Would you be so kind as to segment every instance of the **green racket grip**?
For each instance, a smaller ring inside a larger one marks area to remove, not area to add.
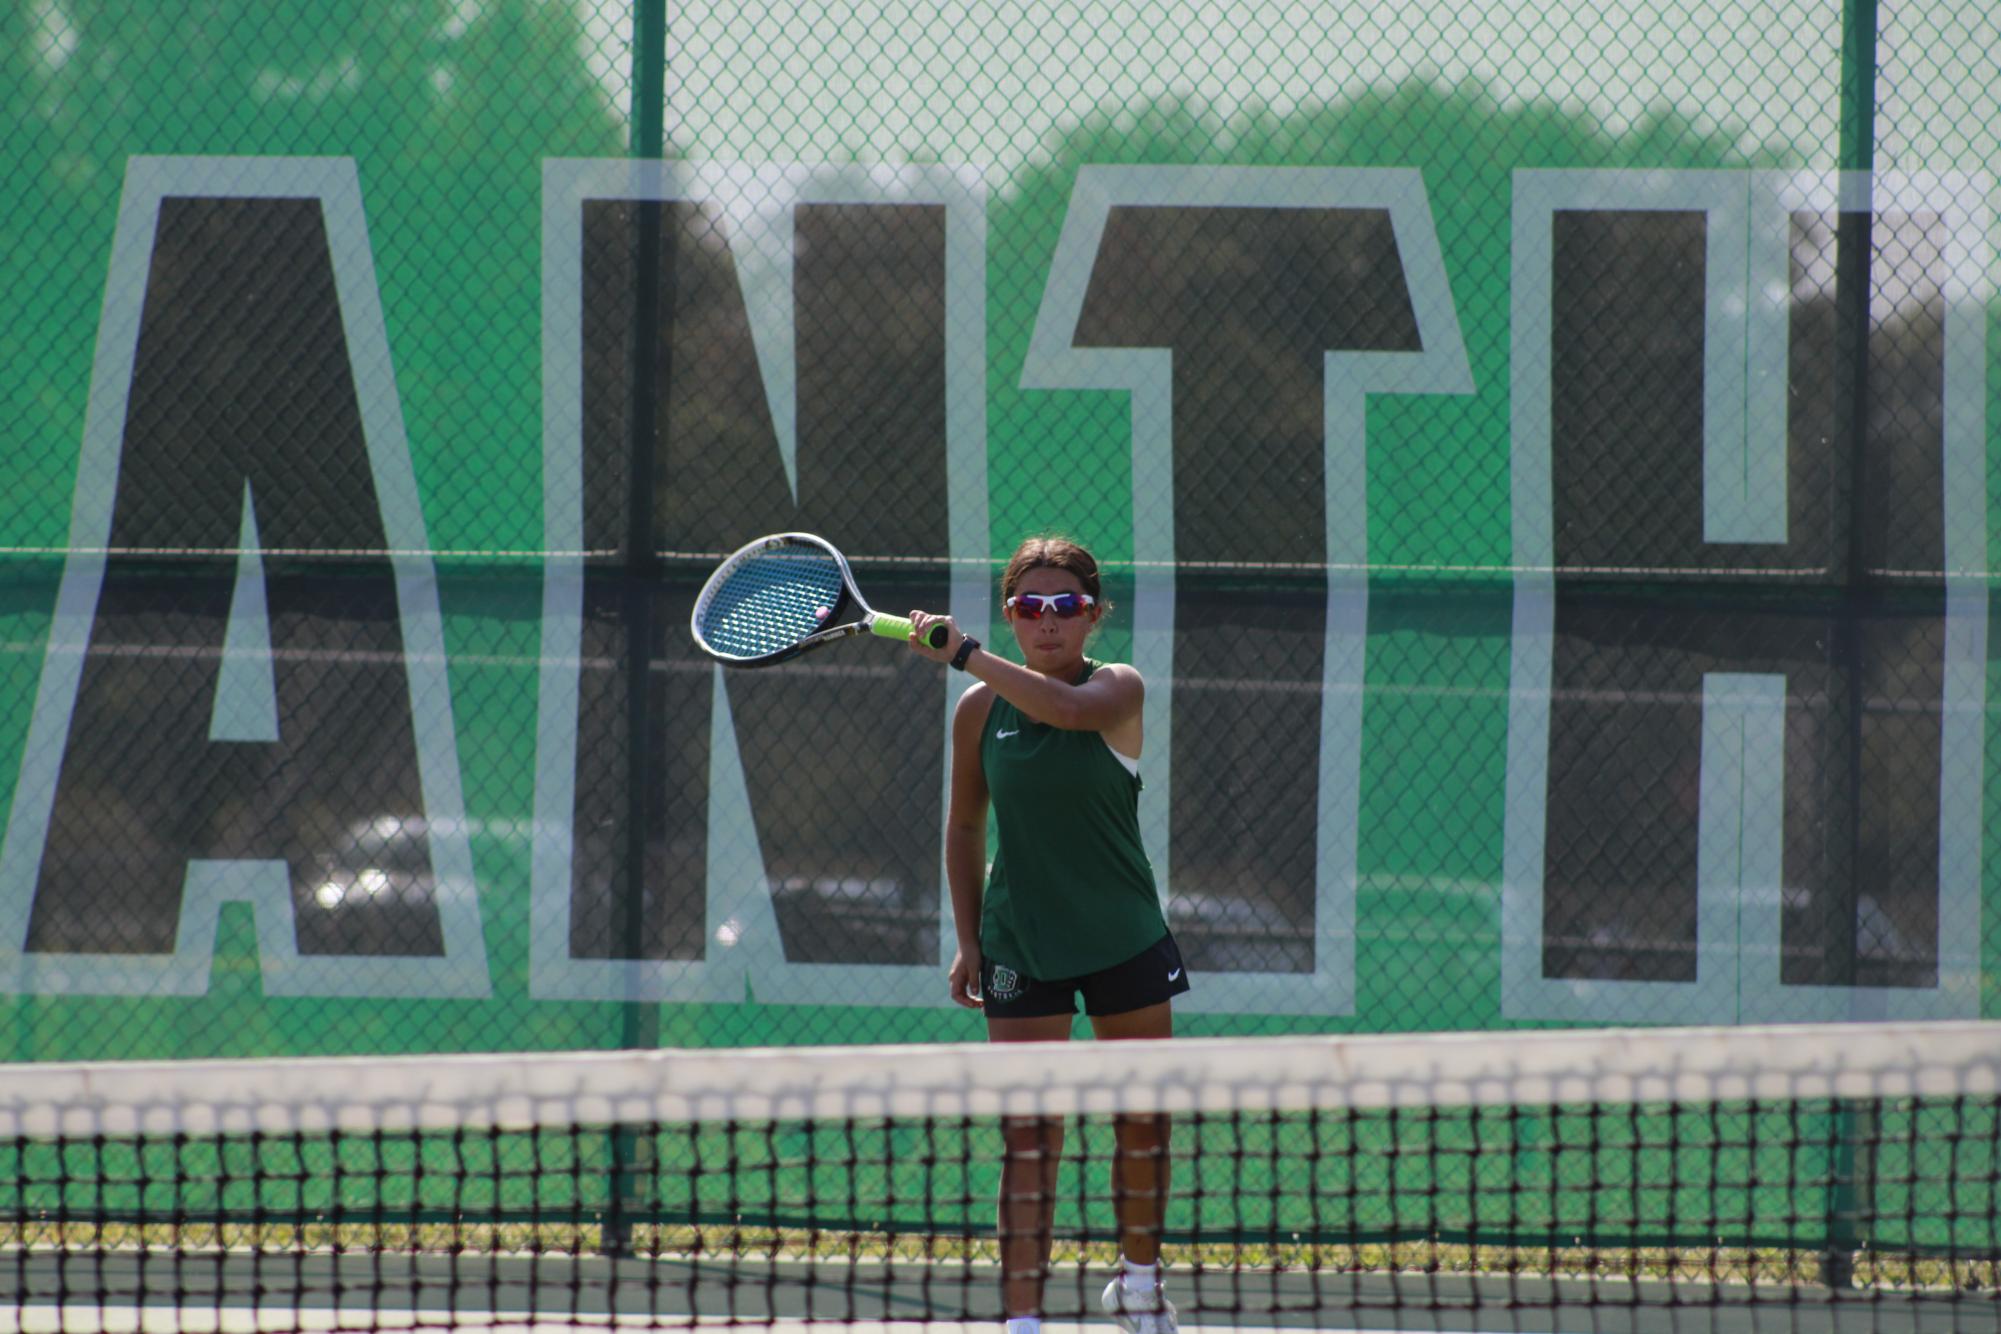
[[[913,623],[907,618],[878,613],[873,613],[867,626],[873,634],[886,638],[907,642],[913,630]],[[933,627],[928,637],[928,645],[933,648],[942,648],[949,638],[949,629],[942,624]]]

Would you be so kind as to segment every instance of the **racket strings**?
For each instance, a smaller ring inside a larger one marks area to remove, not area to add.
[[[756,553],[727,572],[702,607],[697,624],[703,640],[714,652],[747,659],[777,652],[834,623],[845,588],[839,563],[830,553],[813,548],[787,546]]]

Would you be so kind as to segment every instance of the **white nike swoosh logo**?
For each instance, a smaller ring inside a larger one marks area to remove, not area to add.
[[[1167,980],[1171,982],[1179,978],[1181,975],[1182,970],[1178,968],[1168,973]]]
[[[1002,730],[995,733],[997,739],[1002,739],[1020,734],[1018,728],[1013,730]]]

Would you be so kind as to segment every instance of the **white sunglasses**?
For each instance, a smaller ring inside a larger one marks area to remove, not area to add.
[[[1077,592],[1065,592],[1052,595],[1028,593],[1009,597],[1004,604],[1006,608],[1025,619],[1038,620],[1046,613],[1052,612],[1060,619],[1074,618],[1095,605],[1096,599],[1089,594]]]

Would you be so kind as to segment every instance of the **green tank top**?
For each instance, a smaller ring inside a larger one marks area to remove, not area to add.
[[[1033,721],[996,695],[981,738],[981,759],[998,829],[998,847],[982,903],[981,946],[984,956],[1041,980],[1065,979],[1099,971],[1135,956],[1167,933],[1152,871],[1141,841],[1136,810],[1142,782],[1098,732],[1060,729]],[[1102,664],[1087,660],[1084,681]]]

